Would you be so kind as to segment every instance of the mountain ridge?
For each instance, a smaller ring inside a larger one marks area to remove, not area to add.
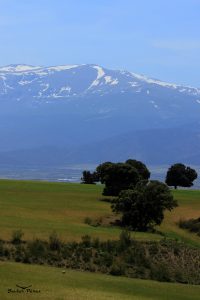
[[[26,65],[24,64],[15,65],[11,65],[0,67],[0,79],[1,83],[0,88],[0,94],[8,94],[12,96],[11,90],[14,90],[13,84],[24,93],[28,92],[30,86],[34,84],[35,90],[33,95],[31,96],[39,99],[48,98],[64,98],[84,95],[87,93],[102,92],[100,93],[111,92],[117,88],[117,92],[123,93],[127,91],[131,92],[131,91],[139,93],[143,89],[148,88],[144,85],[152,86],[153,85],[177,90],[182,93],[187,93],[196,96],[200,95],[200,89],[193,87],[170,83],[155,79],[146,77],[146,76],[135,73],[122,70],[111,70],[94,64],[72,65],[63,65],[47,67]],[[83,77],[88,77],[86,81],[83,89],[75,89],[73,85],[73,75],[77,74],[78,73]],[[60,82],[62,78],[59,73],[63,73],[70,84],[62,82],[61,86],[53,84],[51,80],[48,81],[47,78],[57,80],[59,76],[60,76]],[[146,89],[147,94],[150,94],[150,90]],[[16,98],[19,102],[20,97]]]

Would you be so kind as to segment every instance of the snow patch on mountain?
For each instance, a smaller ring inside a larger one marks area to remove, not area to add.
[[[48,67],[47,70],[58,71],[62,71],[72,69],[79,67],[79,65],[62,65],[58,66]]]
[[[131,87],[138,87],[139,85],[139,83],[134,81],[135,82],[127,82],[129,83]]]
[[[48,90],[50,85],[48,84],[41,84],[42,88],[43,87],[42,91],[44,92]]]
[[[65,92],[70,93],[71,91],[71,87],[69,86],[65,86],[67,87],[62,87],[59,92],[59,94],[61,94]]]
[[[134,77],[138,79],[146,82],[151,84],[155,84],[165,87],[170,87],[175,89],[179,86],[178,85],[171,83],[164,82],[159,80],[149,78],[143,75],[140,75],[135,73],[131,73]]]
[[[0,67],[0,72],[24,72],[34,70],[40,69],[42,67],[38,66],[34,66],[21,64],[22,65],[9,65],[4,67]]]
[[[106,84],[117,85],[119,82],[117,78],[114,79],[110,76],[106,76],[104,77],[105,81]]]
[[[93,68],[97,70],[97,76],[96,78],[89,87],[88,89],[92,88],[93,87],[98,86],[100,82],[100,80],[105,74],[105,73],[102,67],[98,66],[93,66]]]
[[[20,85],[26,85],[31,83],[35,80],[21,80],[17,83]]]

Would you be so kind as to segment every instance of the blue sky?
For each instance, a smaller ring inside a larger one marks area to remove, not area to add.
[[[93,63],[114,69],[124,69],[167,81],[200,87],[200,0],[95,0],[0,0],[0,65],[5,65],[13,63],[21,63],[39,65],[76,64]]]

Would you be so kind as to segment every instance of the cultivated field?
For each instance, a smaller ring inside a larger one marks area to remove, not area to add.
[[[109,203],[100,201],[102,189],[102,185],[90,185],[74,184],[25,181],[0,180],[0,238],[8,240],[11,238],[12,230],[21,229],[25,234],[23,238],[26,240],[31,240],[35,238],[47,239],[49,235],[52,231],[56,231],[61,238],[65,241],[80,240],[81,236],[88,234],[94,237],[98,237],[101,239],[117,239],[121,231],[120,228],[109,225],[109,221],[113,219],[113,215]],[[178,190],[173,192],[176,199],[178,200],[179,206],[171,212],[167,212],[163,223],[158,229],[167,235],[165,236],[181,239],[191,244],[200,245],[200,238],[196,235],[188,232],[179,228],[175,223],[181,218],[196,218],[200,216],[200,191],[186,190]],[[140,239],[158,239],[163,238],[162,235],[149,233],[132,233],[133,237]],[[101,219],[104,225],[96,227],[86,224],[84,220],[88,217],[95,221]]]

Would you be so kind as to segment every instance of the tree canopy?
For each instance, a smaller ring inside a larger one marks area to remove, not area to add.
[[[164,183],[157,181],[140,181],[134,189],[130,189],[121,191],[119,195],[115,200],[112,205],[112,210],[117,213],[122,213],[121,222],[123,226],[127,226],[134,230],[146,231],[149,227],[153,227],[155,225],[160,225],[164,217],[164,210],[171,210],[178,205],[170,191],[168,187]]]
[[[98,174],[99,172],[101,183],[105,183],[105,189],[104,187],[103,195],[112,196],[117,196],[121,190],[125,190],[131,187],[131,185],[135,185],[139,180],[139,176],[138,172],[135,168],[128,164],[124,163],[104,163],[98,168],[97,169]]]
[[[141,179],[146,180],[144,179],[148,180],[150,177],[150,172],[146,166],[145,164],[140,161],[135,160],[131,159],[128,159],[125,163],[129,164],[136,169],[137,169],[138,172]]]
[[[82,183],[87,184],[94,184],[96,180],[96,173],[91,173],[90,171],[84,170],[82,174],[82,179],[81,177]]]
[[[173,165],[168,169],[165,182],[169,186],[174,186],[175,190],[178,186],[185,187],[190,187],[193,185],[193,181],[198,177],[197,172],[193,169],[180,163],[178,163]]]
[[[99,165],[96,169],[97,176],[99,180],[102,184],[105,184],[105,187],[102,195],[115,196],[119,195],[120,191],[132,188],[141,180],[145,179],[149,179],[150,173],[146,166],[141,162],[136,160],[129,159],[124,163],[118,163],[106,162]]]

